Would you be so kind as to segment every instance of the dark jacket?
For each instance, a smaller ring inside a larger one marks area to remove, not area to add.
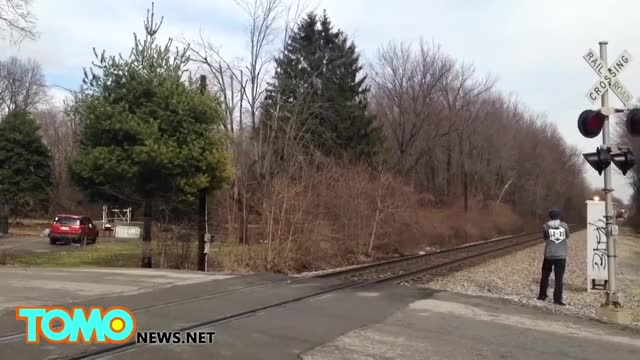
[[[569,238],[569,228],[567,224],[558,220],[551,220],[543,225],[543,235],[545,242],[545,248],[544,257],[547,259],[565,259],[568,254],[568,246],[567,241]]]

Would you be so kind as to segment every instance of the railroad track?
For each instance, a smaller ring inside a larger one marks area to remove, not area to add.
[[[145,312],[156,312],[160,315],[172,308],[180,305],[210,301],[215,298],[270,285],[280,284],[303,283],[319,279],[327,279],[326,285],[299,296],[295,296],[278,301],[269,302],[213,318],[193,322],[186,326],[162,330],[171,331],[196,331],[256,314],[271,309],[277,308],[343,290],[357,288],[380,283],[398,283],[427,274],[488,256],[502,255],[507,252],[542,243],[540,231],[535,233],[521,234],[463,246],[436,252],[400,258],[322,274],[310,277],[284,281],[268,282],[214,294],[183,299],[132,310],[136,317]],[[133,340],[127,343],[116,345],[86,345],[82,347],[69,348],[55,354],[48,354],[47,359],[63,359],[67,360],[98,359],[109,357],[125,352],[133,351],[149,345],[138,344]],[[0,345],[23,341],[25,334],[12,334],[0,338]],[[570,228],[575,231],[577,227],[571,224]]]
[[[363,281],[367,283],[399,282],[423,275],[433,271],[462,264],[468,261],[479,259],[483,257],[503,255],[509,252],[542,243],[541,232],[527,233],[504,237],[482,242],[465,245],[440,251],[394,259],[321,274],[314,276],[320,278],[342,278],[346,280]],[[570,230],[575,230],[577,225],[570,225]]]

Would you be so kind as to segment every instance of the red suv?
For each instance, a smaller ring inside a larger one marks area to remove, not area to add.
[[[98,232],[97,228],[89,217],[72,215],[57,215],[54,220],[50,228],[48,236],[50,244],[55,244],[61,240],[68,244],[76,241],[81,244],[85,239],[87,242],[95,243],[98,236]]]

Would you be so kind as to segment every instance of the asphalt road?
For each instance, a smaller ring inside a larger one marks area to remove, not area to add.
[[[502,300],[479,298],[443,292],[411,303],[408,307],[379,323],[355,330],[332,341],[306,352],[300,357],[304,360],[380,359],[405,359],[409,360],[440,359],[454,360],[461,359],[603,359],[637,359],[640,352],[640,335],[636,332],[629,332],[593,321],[552,314],[512,304]]]
[[[191,345],[141,345],[124,352],[110,355],[109,359],[161,360],[168,359],[306,359],[310,360],[363,359],[637,359],[640,352],[640,337],[637,333],[601,323],[552,314],[511,304],[502,300],[478,298],[403,286],[379,285],[371,287],[339,291],[208,326],[200,330],[217,332],[213,344]],[[26,345],[20,332],[25,323],[15,320],[15,305],[58,304],[108,307],[116,305],[125,306],[134,312],[139,330],[173,330],[267,305],[335,286],[329,279],[311,279],[292,281],[281,275],[265,274],[231,277],[219,274],[135,269],[22,269],[0,268],[0,358],[43,359],[99,348],[99,345]]]

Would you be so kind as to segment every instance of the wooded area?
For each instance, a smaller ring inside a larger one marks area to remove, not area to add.
[[[145,23],[145,39],[136,41],[130,56],[124,59],[96,53],[95,65],[85,71],[85,86],[62,108],[50,105],[41,67],[34,60],[11,58],[0,61],[0,129],[0,189],[15,180],[38,175],[23,170],[34,166],[6,149],[21,141],[7,135],[10,113],[32,114],[39,127],[20,130],[32,134],[38,131],[49,152],[41,154],[37,169],[50,168],[50,182],[39,181],[28,200],[8,199],[19,216],[48,216],[58,212],[97,211],[104,202],[131,205],[163,225],[193,222],[199,188],[209,191],[209,231],[232,248],[214,260],[217,267],[277,271],[314,269],[440,246],[448,246],[498,235],[538,229],[550,207],[561,207],[565,222],[584,222],[584,201],[593,195],[584,176],[580,150],[566,142],[550,120],[499,90],[497,82],[447,54],[439,44],[422,41],[381,43],[375,58],[362,61],[355,43],[330,20],[329,14],[309,12],[279,0],[237,0],[247,16],[248,57],[231,60],[219,52],[214,38],[184,39],[182,52],[172,53],[170,43],[158,46],[154,41],[164,19],[157,21],[152,10]],[[187,75],[207,75],[207,94],[200,94],[199,84]],[[634,170],[635,200],[640,198],[637,166]],[[148,241],[158,236],[156,232],[144,236]]]

